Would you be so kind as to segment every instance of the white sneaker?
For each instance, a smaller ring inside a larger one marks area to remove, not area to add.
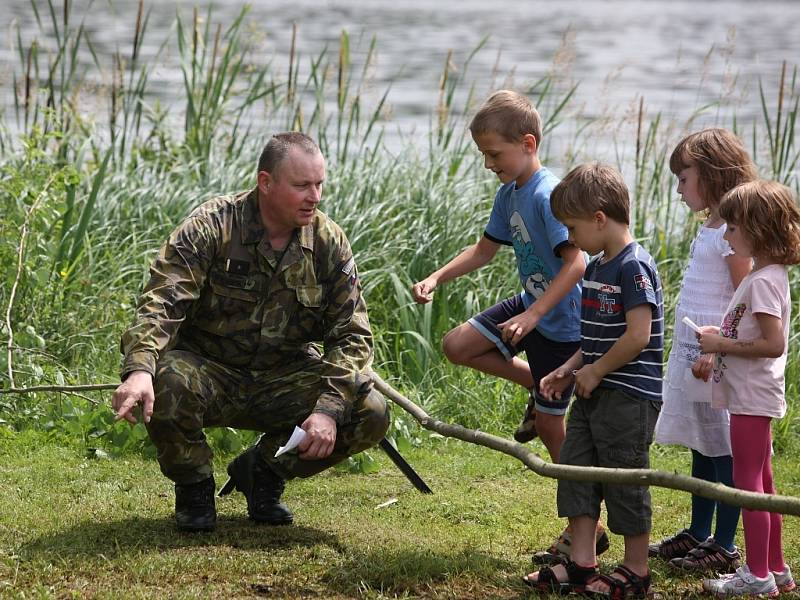
[[[774,575],[770,573],[764,578],[755,577],[750,571],[748,566],[744,565],[736,570],[734,574],[718,579],[703,579],[703,589],[719,597],[738,596],[765,596],[769,598],[777,597],[780,593],[776,584]]]
[[[772,572],[777,586],[781,593],[785,593],[793,591],[796,587],[796,584],[788,564],[787,564],[782,572]]]

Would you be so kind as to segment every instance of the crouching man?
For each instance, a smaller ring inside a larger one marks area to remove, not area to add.
[[[202,429],[225,426],[263,432],[258,442],[228,465],[229,480],[219,494],[239,490],[245,495],[250,519],[274,525],[292,523],[293,514],[280,500],[286,479],[312,476],[379,442],[389,426],[387,401],[373,389],[367,372],[372,359],[372,336],[352,251],[343,230],[318,210],[325,176],[325,161],[316,143],[304,134],[293,132],[274,135],[265,146],[258,163],[256,188],[243,193],[215,198],[199,206],[173,231],[150,267],[150,278],[139,300],[134,323],[122,336],[122,382],[111,398],[117,418],[136,423],[135,408],[139,406],[163,474],[175,482],[175,515],[179,530],[212,531],[216,522],[212,453]],[[307,434],[297,451],[273,456],[298,424]]]

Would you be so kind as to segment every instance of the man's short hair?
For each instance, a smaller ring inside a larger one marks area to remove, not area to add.
[[[530,101],[522,94],[509,90],[501,90],[492,94],[484,103],[473,118],[469,126],[472,136],[488,133],[495,133],[500,135],[510,142],[520,141],[526,134],[532,134],[535,138],[538,149],[542,136],[542,121],[538,112]]]
[[[307,135],[301,132],[282,132],[274,135],[267,143],[262,151],[258,163],[258,172],[265,171],[275,177],[277,177],[277,170],[281,163],[286,157],[292,147],[296,147],[310,154],[315,154],[321,152],[315,141]]]
[[[552,213],[560,222],[567,218],[582,219],[589,218],[597,211],[601,211],[609,218],[626,225],[630,224],[630,203],[628,190],[622,175],[613,167],[596,162],[588,162],[573,168],[551,192],[550,200]]]

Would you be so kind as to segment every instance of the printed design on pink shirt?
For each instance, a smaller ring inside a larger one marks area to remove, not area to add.
[[[741,303],[734,306],[732,310],[727,313],[724,318],[719,332],[722,337],[733,339],[738,339],[738,326],[747,308],[746,304]],[[716,384],[720,382],[727,367],[723,360],[727,353],[719,352],[716,356],[715,364],[713,374],[713,380]]]

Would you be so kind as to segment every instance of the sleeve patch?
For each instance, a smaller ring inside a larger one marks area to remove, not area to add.
[[[341,270],[344,274],[349,276],[354,271],[355,265],[355,261],[353,257],[352,257],[342,266]]]
[[[640,273],[634,276],[635,287],[637,291],[648,290],[653,290],[652,284],[650,280],[646,274]]]

